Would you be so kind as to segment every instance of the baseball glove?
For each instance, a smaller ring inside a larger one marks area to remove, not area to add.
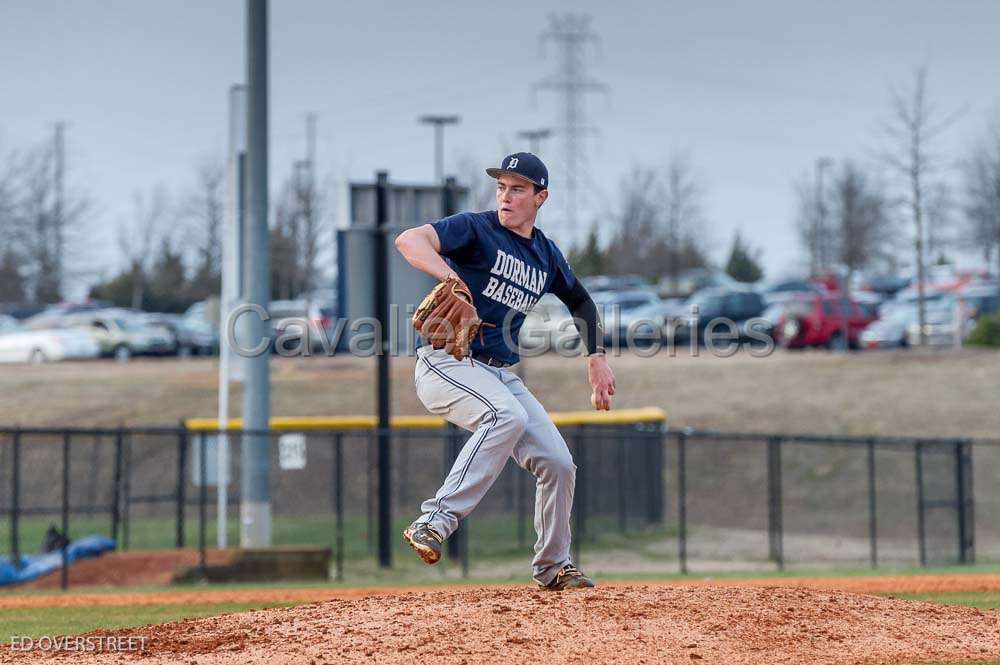
[[[469,356],[471,344],[477,334],[481,332],[483,324],[477,313],[470,290],[464,282],[456,277],[451,277],[434,287],[421,303],[414,314],[413,321],[414,327],[434,349],[443,349],[457,360],[462,360]]]

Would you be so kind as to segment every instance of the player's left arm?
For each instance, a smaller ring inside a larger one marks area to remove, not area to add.
[[[611,410],[611,398],[615,393],[615,379],[606,357],[605,350],[599,345],[603,340],[603,333],[597,307],[587,290],[578,279],[573,279],[573,287],[556,288],[553,292],[569,309],[587,352],[588,372],[588,380],[592,389],[591,402],[596,410]]]

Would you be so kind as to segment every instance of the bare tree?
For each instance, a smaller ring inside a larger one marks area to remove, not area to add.
[[[682,267],[682,247],[694,240],[695,228],[703,221],[700,202],[701,188],[696,182],[690,156],[676,152],[668,161],[667,174],[663,189],[664,203],[664,238],[669,249],[667,257],[666,273],[670,280],[671,291],[676,292],[678,288],[678,280]]]
[[[202,161],[197,171],[195,183],[184,197],[181,204],[180,213],[191,232],[188,236],[191,240],[189,249],[193,249],[196,256],[195,271],[192,280],[192,297],[199,300],[219,292],[221,275],[222,235],[224,203],[225,172],[221,163],[217,159],[207,158]]]
[[[929,102],[927,92],[927,67],[921,66],[915,70],[912,84],[902,90],[891,90],[891,118],[883,126],[889,141],[889,147],[883,155],[884,160],[905,183],[904,203],[909,210],[914,226],[914,251],[917,274],[918,300],[918,316],[921,346],[926,343],[925,328],[926,311],[925,300],[925,210],[928,182],[940,159],[931,150],[931,144],[938,135],[951,124],[953,117],[939,119],[939,113]]]
[[[469,189],[469,196],[466,207],[472,210],[478,211],[493,210],[496,206],[496,181],[486,175],[482,162],[468,155],[464,155],[457,160],[456,172],[460,183],[466,185]]]
[[[655,281],[665,275],[669,277],[675,290],[678,275],[685,269],[703,266],[705,261],[697,226],[701,222],[700,203],[700,192],[687,157],[674,156],[668,164],[665,178],[660,177],[657,169],[636,165],[622,182],[618,209],[608,215],[617,223],[607,251],[608,269],[617,274],[636,273]]]
[[[839,260],[848,270],[848,282],[855,271],[871,267],[888,255],[891,247],[893,231],[885,193],[881,184],[852,162],[847,161],[834,181],[831,200],[837,241],[832,245],[838,249]]]
[[[131,276],[132,291],[131,308],[138,309],[142,308],[147,276],[152,258],[152,251],[158,236],[163,237],[164,224],[169,207],[168,199],[165,189],[161,186],[156,186],[147,196],[137,191],[133,197],[133,218],[131,223],[121,223],[119,227],[118,243],[122,256],[126,260]]]
[[[969,159],[965,162],[963,170],[965,203],[964,207],[966,224],[963,244],[968,247],[981,249],[987,266],[992,263],[994,254],[997,260],[997,272],[1000,273],[1000,120],[991,126],[981,140],[977,141]]]

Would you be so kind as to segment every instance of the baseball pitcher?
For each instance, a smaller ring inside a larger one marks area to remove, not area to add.
[[[413,319],[424,343],[417,351],[414,386],[422,403],[431,412],[472,433],[436,495],[421,504],[422,515],[403,532],[404,538],[428,565],[441,558],[442,543],[458,528],[459,520],[474,510],[501,472],[509,456],[537,479],[534,524],[537,535],[532,577],[544,588],[554,590],[595,586],[570,560],[571,543],[570,520],[576,468],[566,443],[545,409],[510,368],[518,362],[517,339],[526,314],[542,295],[553,292],[571,311],[586,350],[592,406],[600,410],[610,409],[616,381],[598,342],[603,339],[595,304],[566,261],[558,247],[536,227],[537,213],[548,197],[548,171],[540,159],[531,153],[519,152],[506,157],[499,167],[485,171],[497,181],[495,211],[459,214],[400,233],[395,246],[412,266],[442,281],[419,307]]]

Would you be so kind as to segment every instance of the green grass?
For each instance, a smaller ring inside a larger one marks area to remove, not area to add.
[[[535,535],[530,516],[525,522],[523,546],[518,542],[518,525],[515,517],[473,517],[467,520],[471,560],[515,558],[530,554]],[[587,520],[587,534],[581,544],[587,549],[632,548],[676,536],[675,528],[648,528],[630,527],[626,533],[620,532],[616,519],[600,517]],[[335,546],[335,521],[328,517],[290,517],[276,516],[273,521],[273,545],[316,545]],[[170,549],[176,546],[176,521],[172,518],[133,518],[128,526],[127,539],[123,526],[119,532],[120,548],[134,549]],[[344,519],[344,560],[353,562],[374,558],[376,543],[365,516],[351,515]],[[19,523],[19,540],[22,553],[38,552],[49,524],[59,525],[59,519],[34,517],[21,519]],[[70,524],[70,535],[74,538],[92,534],[111,536],[110,520],[74,516]],[[396,553],[405,554],[410,550],[398,535],[409,523],[409,518],[394,519],[392,544]],[[185,547],[197,547],[199,540],[199,526],[197,518],[187,518],[184,525]],[[10,535],[9,522],[0,520],[0,557],[10,551]],[[227,519],[227,540],[230,544],[239,542],[239,519]],[[205,527],[206,542],[210,548],[216,544],[216,519],[207,519]]]
[[[953,605],[995,610],[1000,609],[1000,592],[942,592],[938,593],[905,593],[879,594],[901,599],[921,601],[947,605]]]
[[[53,607],[0,609],[0,644],[10,644],[11,637],[17,636],[32,637],[80,634],[98,629],[128,628],[168,622],[185,618],[194,618],[273,607],[288,607],[289,603],[250,603],[246,604],[185,604],[142,606],[100,606],[88,608],[82,612],[80,607]]]

